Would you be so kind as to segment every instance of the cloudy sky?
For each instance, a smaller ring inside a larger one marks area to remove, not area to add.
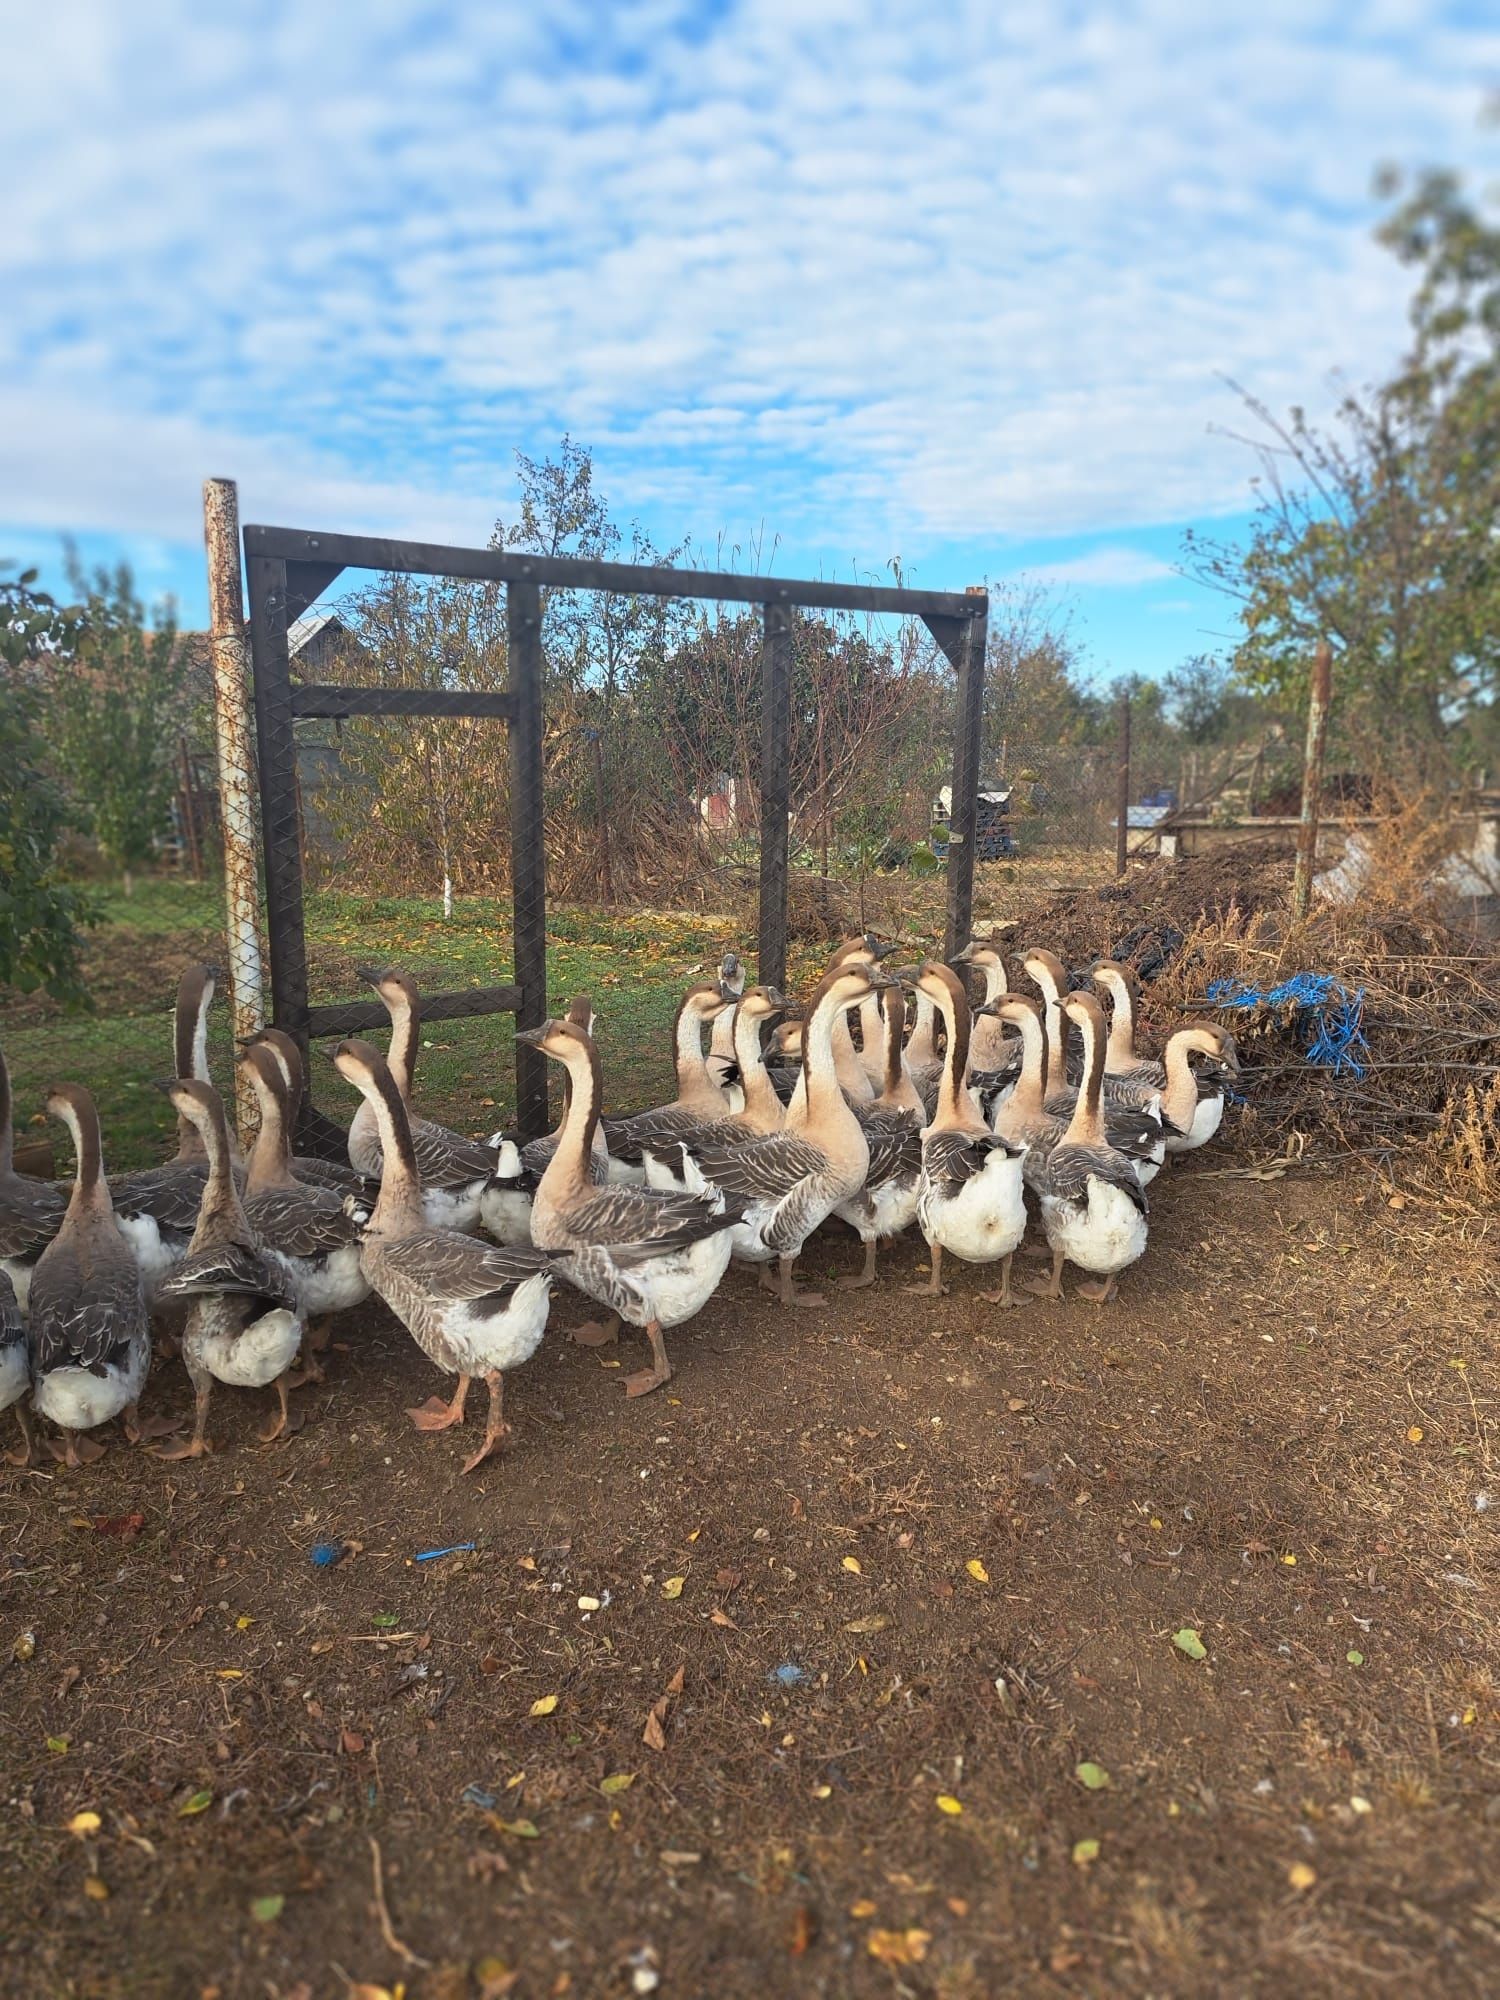
[[[1215,8],[1168,0],[1088,8],[879,0],[616,0],[615,4],[176,5],[169,0],[48,0],[7,31],[8,104],[0,131],[0,555],[54,563],[61,530],[95,556],[129,555],[149,590],[170,589],[202,621],[199,484],[209,472],[238,477],[245,519],[475,541],[511,501],[515,449],[545,453],[565,430],[592,446],[608,497],[664,541],[718,542],[788,573],[870,574],[893,560],[932,586],[1030,574],[1065,592],[1099,669],[1161,670],[1229,630],[1227,611],[1173,573],[1184,525],[1243,524],[1250,472],[1226,375],[1273,403],[1327,404],[1338,372],[1366,381],[1400,352],[1406,279],[1371,240],[1378,163],[1494,165],[1478,110],[1500,73],[1500,33],[1480,5],[1288,0]]]

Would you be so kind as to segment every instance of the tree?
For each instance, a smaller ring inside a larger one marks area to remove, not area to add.
[[[181,716],[184,665],[172,605],[159,606],[154,628],[148,626],[128,565],[86,575],[70,550],[69,579],[84,598],[82,619],[73,648],[52,660],[47,685],[47,717],[57,763],[71,791],[80,822],[93,833],[104,856],[121,870],[126,894],[132,892],[132,871],[145,863],[171,822],[171,805],[176,787],[176,742]]]
[[[1189,571],[1238,600],[1242,630],[1233,665],[1250,688],[1303,706],[1313,646],[1326,636],[1336,649],[1335,682],[1347,725],[1364,726],[1370,746],[1399,744],[1408,756],[1443,742],[1492,707],[1500,687],[1500,569],[1493,556],[1500,533],[1500,233],[1449,174],[1430,173],[1404,195],[1381,228],[1381,240],[1419,274],[1411,309],[1413,345],[1390,380],[1344,396],[1330,424],[1318,425],[1299,407],[1281,419],[1255,396],[1240,393],[1256,424],[1249,441],[1259,461],[1259,500],[1246,548],[1188,535]]]
[[[41,661],[74,645],[79,615],[59,608],[50,596],[35,589],[35,569],[11,578],[0,574],[0,769],[5,775],[0,788],[0,983],[29,992],[41,987],[68,1005],[84,1004],[87,997],[81,978],[79,928],[96,920],[92,904],[83,892],[60,879],[56,848],[67,823],[67,805],[45,768],[45,748],[39,736]]]

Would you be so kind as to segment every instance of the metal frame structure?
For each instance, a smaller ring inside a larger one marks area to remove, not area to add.
[[[785,981],[789,821],[789,756],[793,610],[799,608],[916,616],[924,622],[958,676],[948,880],[947,946],[950,954],[969,938],[988,607],[987,591],[943,592],[697,571],[248,525],[244,530],[259,754],[273,1019],[301,1041],[384,1025],[384,1008],[368,1002],[309,1006],[292,722],[299,718],[378,714],[500,718],[510,725],[515,983],[425,998],[429,1020],[513,1011],[520,1027],[536,1026],[547,1016],[542,778],[542,589],[564,588],[757,604],[763,606],[759,979],[777,986]],[[287,627],[348,568],[500,583],[506,587],[510,682],[507,693],[305,685],[291,680]],[[546,1128],[546,1063],[538,1051],[516,1047],[517,1124],[528,1138]]]

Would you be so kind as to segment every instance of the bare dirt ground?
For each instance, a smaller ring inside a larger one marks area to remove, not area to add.
[[[219,1392],[212,1460],[172,1466],[116,1443],[96,1468],[4,1473],[0,1989],[77,2000],[303,2000],[400,1988],[415,2000],[632,1994],[997,1996],[1492,1993],[1500,1986],[1500,1713],[1493,1639],[1495,1264],[1484,1230],[1389,1206],[1373,1177],[1220,1178],[1210,1158],[1157,1184],[1151,1248],[1114,1308],[1042,1304],[1003,1316],[961,1271],[946,1301],[907,1298],[921,1245],[888,1254],[889,1283],[786,1320],[739,1274],[671,1345],[678,1372],[667,1391],[627,1404],[618,1386],[635,1350],[584,1350],[553,1335],[507,1397],[515,1432],[503,1461],[463,1480],[456,1436],[418,1437],[402,1411],[443,1385],[380,1310],[347,1321],[325,1385],[301,1391],[301,1434],[260,1448],[256,1399]],[[856,1267],[854,1239],[832,1232],[812,1245],[807,1275]],[[159,1362],[147,1408],[186,1407],[180,1363]],[[314,1566],[318,1541],[347,1545],[336,1567]],[[418,1552],[474,1541],[475,1550],[421,1563]],[[586,1315],[560,1291],[555,1330]]]

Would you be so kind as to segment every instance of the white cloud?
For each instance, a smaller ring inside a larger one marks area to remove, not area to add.
[[[1480,78],[1500,67],[1500,40],[1439,5],[1268,0],[1250,16],[1152,0],[1069,16],[1051,6],[775,0],[700,11],[683,0],[633,7],[402,4],[205,11],[182,0],[57,0],[20,29],[0,167],[8,192],[0,325],[0,513],[17,520],[193,537],[201,475],[238,472],[248,514],[472,538],[493,518],[517,443],[537,449],[567,427],[598,447],[604,486],[622,509],[655,505],[705,532],[765,518],[815,547],[915,554],[924,541],[1110,533],[1244,506],[1245,455],[1211,430],[1233,414],[1221,371],[1276,402],[1313,402],[1336,365],[1359,381],[1398,351],[1406,277],[1370,241],[1369,173],[1377,160],[1472,154]]]
[[[1031,567],[1025,573],[1031,580],[1061,587],[1108,588],[1132,588],[1174,577],[1178,573],[1171,564],[1147,552],[1124,546],[1101,546],[1070,558]]]

